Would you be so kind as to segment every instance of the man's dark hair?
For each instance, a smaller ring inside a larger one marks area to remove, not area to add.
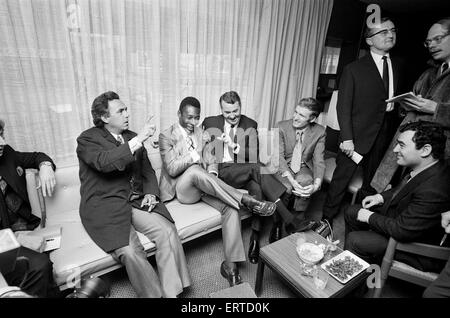
[[[118,94],[112,91],[109,91],[102,94],[95,98],[92,104],[91,111],[92,116],[93,118],[93,122],[96,127],[103,127],[104,123],[102,119],[100,118],[104,115],[109,115],[108,103],[112,100],[120,99]]]
[[[316,117],[318,117],[323,110],[323,105],[317,100],[314,98],[310,97],[308,98],[302,98],[298,103],[296,106],[299,106],[308,108],[309,110],[313,112],[312,115]]]
[[[185,98],[181,101],[179,108],[179,112],[181,113],[186,106],[191,106],[199,109],[200,110],[201,108],[199,100],[194,97],[190,96]]]
[[[407,123],[400,126],[399,130],[400,132],[411,131],[415,131],[414,135],[412,139],[414,141],[416,149],[420,149],[427,144],[431,145],[432,149],[432,155],[434,159],[442,159],[445,153],[446,139],[443,127],[439,124],[431,122],[425,121],[421,121]]]
[[[450,17],[445,17],[447,18],[444,18],[436,22],[435,24],[439,24],[440,25],[444,28],[445,28],[447,32],[450,32]]]
[[[219,101],[219,105],[221,106],[221,102],[223,101],[229,104],[236,104],[234,103],[238,102],[240,107],[241,105],[241,100],[237,92],[233,91],[230,91],[225,93],[220,97]]]
[[[374,32],[375,28],[371,28],[367,26],[364,31],[364,38],[368,38],[372,36]],[[384,23],[388,21],[389,21],[393,22],[391,18],[387,17],[381,17],[380,20],[380,24]]]

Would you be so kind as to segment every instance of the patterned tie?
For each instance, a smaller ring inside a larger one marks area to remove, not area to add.
[[[188,151],[191,151],[195,150],[194,143],[192,139],[189,135],[187,135],[187,139],[186,139],[188,147]]]
[[[446,72],[449,67],[448,63],[444,62],[442,65],[441,69],[441,73],[440,73],[441,75]]]
[[[6,193],[6,189],[7,185],[6,181],[0,176],[0,190],[2,191],[3,195]]]
[[[229,130],[229,136],[231,141],[235,142],[235,136],[234,129],[235,125],[231,125],[230,129]],[[228,147],[226,148],[228,148],[228,152],[231,159],[234,161],[234,155],[235,155],[232,148]]]
[[[383,76],[382,74],[384,86],[387,93],[389,96],[389,73],[388,69],[387,56],[384,56],[382,57],[383,61]]]
[[[407,173],[403,178],[401,181],[397,186],[394,191],[393,194],[391,201],[403,188],[408,182],[411,178],[411,174],[409,173]]]
[[[118,135],[116,139],[117,139],[117,140],[120,144],[124,144],[124,141],[121,135]]]
[[[302,160],[302,139],[303,131],[296,130],[296,140],[297,142],[294,148],[292,159],[290,165],[293,172],[296,173],[301,170],[300,169]]]

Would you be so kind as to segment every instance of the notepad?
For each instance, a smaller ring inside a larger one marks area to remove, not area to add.
[[[413,99],[413,100],[417,100],[417,96],[412,92],[408,92],[406,93],[392,97],[392,98],[386,100],[387,103],[394,102],[399,102],[406,98]]]

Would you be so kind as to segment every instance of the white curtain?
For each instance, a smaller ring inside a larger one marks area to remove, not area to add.
[[[159,127],[158,132],[176,121],[179,102],[186,96],[196,96],[202,104],[202,117],[220,113],[218,99],[224,91],[235,90],[241,95],[243,113],[257,120],[261,127],[272,127],[277,121],[290,117],[296,101],[302,97],[315,96],[323,47],[334,0],[0,0],[0,117],[6,120],[6,139],[17,150],[28,151],[37,150],[47,152],[60,165],[76,164],[76,137],[84,130],[92,126],[90,106],[95,97],[108,90],[116,91],[130,109],[130,129],[138,131],[148,115],[153,114]]]

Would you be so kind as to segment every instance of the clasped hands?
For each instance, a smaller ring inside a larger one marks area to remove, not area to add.
[[[358,211],[357,220],[361,222],[368,223],[369,218],[374,212],[367,210],[371,208],[371,207],[379,205],[384,203],[384,201],[383,197],[379,194],[375,194],[375,195],[368,196],[366,197],[362,200],[362,204],[363,208]]]
[[[147,212],[151,212],[154,208],[159,202],[154,194],[145,194],[140,206],[141,208],[145,206],[148,206]]]
[[[293,191],[294,195],[306,198],[310,197],[313,193],[317,191],[316,187],[312,184],[306,186],[302,186],[293,178],[289,178],[289,180],[293,188]]]
[[[220,137],[217,137],[217,139],[222,141],[230,148],[234,150],[236,148],[237,144],[232,141],[231,137],[227,134],[223,133]]]

